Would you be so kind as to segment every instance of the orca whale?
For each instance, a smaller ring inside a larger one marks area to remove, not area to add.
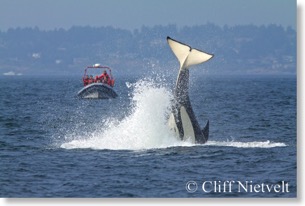
[[[191,48],[190,46],[175,40],[167,36],[167,41],[170,47],[174,54],[177,58],[180,64],[180,66],[175,88],[174,91],[174,100],[172,105],[172,109],[168,121],[168,125],[178,138],[182,140],[191,140],[192,143],[200,144],[204,144],[208,140],[209,132],[209,121],[207,121],[206,126],[202,129],[197,121],[191,105],[188,92],[189,88],[189,67],[195,65],[200,64],[207,61],[213,57],[214,55],[206,53],[197,49]]]

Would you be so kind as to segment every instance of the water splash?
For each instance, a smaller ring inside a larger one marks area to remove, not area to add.
[[[141,80],[134,84],[128,83],[126,87],[133,89],[133,91],[130,95],[132,99],[132,108],[130,114],[126,116],[123,120],[109,119],[103,124],[103,129],[97,129],[94,131],[89,133],[86,138],[76,137],[74,139],[61,145],[62,148],[70,149],[77,148],[106,149],[118,150],[122,149],[127,150],[136,150],[158,148],[163,148],[175,146],[192,146],[193,144],[181,141],[176,138],[169,129],[167,125],[167,117],[170,110],[171,97],[171,91],[160,84],[150,80],[144,79],[146,80]]]
[[[150,79],[144,79],[133,84],[131,83],[126,83],[127,88],[131,90],[130,97],[132,101],[131,109],[128,114],[121,121],[113,117],[103,120],[103,122],[90,128],[90,132],[73,132],[65,135],[66,141],[59,147],[67,149],[85,148],[96,149],[125,150],[140,150],[181,146],[199,146],[188,141],[182,141],[175,137],[169,129],[167,125],[167,118],[170,111],[172,97],[171,92],[166,85],[162,84],[162,80],[157,80],[157,82]],[[208,141],[204,146],[218,146],[242,148],[263,148],[282,147],[287,146],[286,144],[267,141],[240,142],[233,139],[229,141]]]
[[[209,141],[204,145],[209,146],[221,146],[228,147],[245,148],[268,148],[279,147],[283,147],[288,146],[284,143],[276,142],[270,142],[269,140],[265,141],[261,141],[245,142],[240,142],[233,140],[235,141]]]

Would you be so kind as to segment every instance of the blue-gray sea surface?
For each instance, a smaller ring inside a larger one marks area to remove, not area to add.
[[[296,77],[292,75],[283,75],[221,76],[203,75],[196,77],[192,76],[190,91],[191,102],[198,121],[202,126],[210,119],[210,135],[208,143],[204,145],[196,145],[178,140],[167,130],[166,121],[169,111],[173,84],[159,80],[118,77],[115,89],[120,97],[110,100],[83,100],[76,97],[77,92],[82,86],[80,79],[71,77],[67,78],[12,76],[0,77],[0,197],[201,197],[296,197],[297,192],[296,169]]]

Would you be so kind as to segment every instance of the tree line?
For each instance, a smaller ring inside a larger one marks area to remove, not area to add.
[[[204,25],[179,27],[174,25],[148,27],[144,26],[133,31],[116,28],[109,26],[105,27],[75,26],[68,29],[57,29],[45,31],[38,28],[14,28],[0,32],[0,74],[7,71],[15,70],[22,73],[28,73],[37,72],[42,74],[57,73],[70,74],[87,65],[99,63],[118,68],[119,72],[135,69],[140,72],[151,65],[164,66],[174,64],[175,60],[166,42],[166,37],[169,36],[215,55],[215,59],[209,63],[212,72],[277,72],[296,73],[296,31],[290,27],[286,28],[274,24],[259,26],[251,25],[229,26],[220,26],[210,23]]]

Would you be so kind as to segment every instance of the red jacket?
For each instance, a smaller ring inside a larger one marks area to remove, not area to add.
[[[86,87],[89,83],[89,78],[83,78],[84,87],[85,85]]]
[[[102,83],[104,83],[109,84],[110,80],[110,78],[108,74],[106,73],[107,74],[104,73],[99,77]]]
[[[88,80],[88,84],[94,83],[94,79],[93,78]]]

